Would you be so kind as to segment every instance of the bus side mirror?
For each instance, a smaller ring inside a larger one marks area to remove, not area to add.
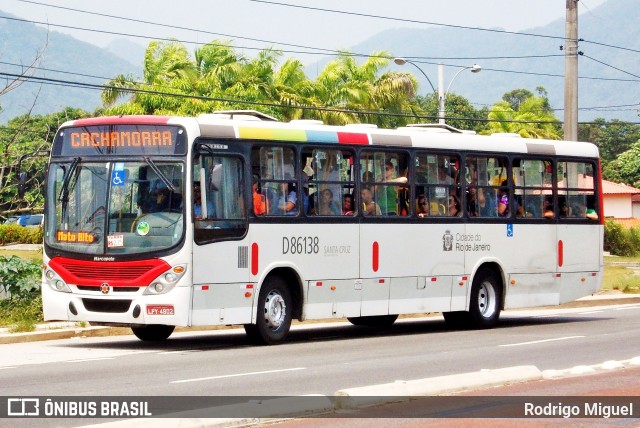
[[[25,172],[20,172],[18,175],[18,195],[19,199],[23,199],[24,197],[26,185],[27,177],[27,173]]]

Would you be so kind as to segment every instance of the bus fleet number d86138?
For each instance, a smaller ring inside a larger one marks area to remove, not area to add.
[[[319,254],[319,238],[316,236],[293,236],[291,237],[283,237],[282,244],[282,254]]]

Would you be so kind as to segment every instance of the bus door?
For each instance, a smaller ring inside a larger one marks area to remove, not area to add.
[[[560,294],[560,303],[574,300],[578,298],[598,291],[600,286],[600,259],[599,252],[592,250],[596,248],[602,248],[601,235],[601,227],[597,218],[593,216],[597,207],[594,186],[594,174],[595,164],[590,162],[558,162],[558,210],[557,253],[557,279],[561,281]]]
[[[244,180],[245,162],[240,153],[235,153],[227,144],[216,144],[204,142],[196,145],[194,152],[190,198],[192,202],[189,210],[193,223],[193,282],[194,286],[193,299],[193,325],[229,324],[236,323],[251,323],[254,291],[250,269],[250,243],[245,238],[248,227],[245,199],[246,188]]]

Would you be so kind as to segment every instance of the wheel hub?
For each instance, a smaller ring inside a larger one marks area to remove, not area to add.
[[[277,330],[284,323],[286,316],[286,305],[285,301],[281,295],[275,291],[271,291],[268,295],[265,302],[265,320],[268,327],[272,330]]]
[[[482,283],[479,290],[478,297],[478,307],[482,315],[487,318],[491,317],[495,313],[496,309],[496,301],[497,303],[494,287],[489,283]]]

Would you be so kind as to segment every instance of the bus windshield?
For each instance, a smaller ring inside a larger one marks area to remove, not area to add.
[[[97,255],[127,255],[161,251],[175,246],[182,241],[184,230],[184,205],[183,201],[184,163],[177,161],[154,161],[148,158],[142,161],[105,162],[92,159],[84,160],[78,157],[65,162],[52,163],[49,171],[47,195],[48,202],[45,243],[52,248],[69,252]]]

